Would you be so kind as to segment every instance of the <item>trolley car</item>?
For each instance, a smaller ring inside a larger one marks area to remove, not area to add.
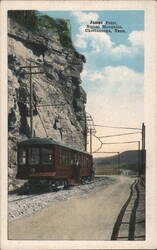
[[[47,138],[32,138],[27,140],[19,142],[18,145],[18,151],[17,158],[18,165],[16,178],[21,179],[28,179],[29,188],[36,186],[40,187],[44,186],[48,188],[50,191],[58,189],[58,188],[85,182],[91,180],[93,176],[93,162],[92,155],[82,150],[71,147]]]

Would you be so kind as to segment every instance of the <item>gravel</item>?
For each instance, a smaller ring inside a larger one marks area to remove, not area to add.
[[[116,178],[112,177],[106,177],[101,177],[95,178],[93,182],[88,184],[81,185],[70,187],[67,189],[60,190],[56,192],[41,193],[33,195],[23,195],[13,194],[8,196],[8,216],[9,222],[20,218],[24,216],[28,216],[32,214],[41,209],[51,205],[51,206],[58,202],[66,200],[74,199],[75,198],[87,196],[90,192],[95,192],[104,186],[104,188],[113,183],[116,182]]]

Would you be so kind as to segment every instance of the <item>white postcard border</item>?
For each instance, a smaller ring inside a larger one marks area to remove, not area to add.
[[[157,94],[157,81],[156,77],[157,61],[156,45],[157,39],[157,27],[156,23],[157,13],[157,1],[109,1],[104,1],[2,1],[1,4],[1,84],[0,88],[1,102],[0,121],[1,129],[0,131],[1,145],[0,149],[1,159],[1,249],[6,250],[14,249],[19,250],[24,249],[72,249],[153,249],[157,248],[157,242],[156,238],[157,232],[157,163]],[[49,10],[144,10],[145,14],[145,113],[146,135],[147,164],[146,175],[146,241],[73,241],[21,241],[7,240],[7,160],[7,101],[7,22],[7,9],[26,9]]]

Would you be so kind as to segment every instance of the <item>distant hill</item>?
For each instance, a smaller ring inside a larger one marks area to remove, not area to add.
[[[116,155],[109,157],[102,157],[94,158],[94,162],[96,169],[98,168],[102,168],[109,169],[114,167],[115,168],[131,169],[138,170],[139,156],[139,151],[135,150],[130,150],[132,151],[126,151],[119,154],[119,166],[118,163],[118,156]]]

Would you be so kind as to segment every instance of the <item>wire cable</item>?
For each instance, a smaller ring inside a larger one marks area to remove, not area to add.
[[[99,148],[98,148],[92,153],[96,153],[97,152],[102,148],[103,144],[103,143],[100,139],[100,138],[95,135],[92,135],[97,139],[98,139],[101,144]]]
[[[113,154],[117,153],[118,154],[120,152],[108,152],[104,151],[106,152],[92,152],[95,153],[108,153],[111,154],[109,153]]]
[[[137,134],[141,134],[141,132],[132,132],[134,133],[129,133],[119,134],[113,135],[103,136],[99,136],[99,138],[113,137],[126,135]]]
[[[104,144],[122,144],[135,143],[140,142],[138,141],[129,141],[127,142],[115,142],[111,143],[113,142],[109,143],[101,143]]]
[[[34,106],[38,114],[40,120],[44,129],[46,136],[47,138],[48,136],[48,134],[45,127],[44,122],[43,122],[38,109],[34,103]]]
[[[100,127],[113,128],[122,129],[126,129],[139,130],[143,130],[140,128],[126,127],[117,127],[104,125],[98,125],[94,124],[94,126]]]

